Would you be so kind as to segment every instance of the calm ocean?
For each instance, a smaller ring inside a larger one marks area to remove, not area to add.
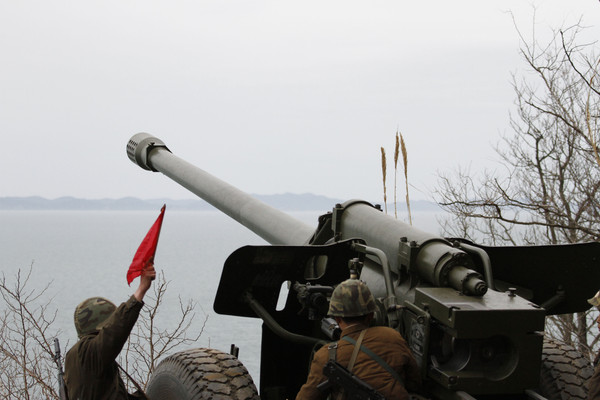
[[[92,296],[107,297],[117,304],[127,299],[137,287],[137,278],[130,288],[126,282],[126,271],[139,244],[158,215],[157,211],[0,211],[0,270],[11,282],[18,270],[27,271],[31,265],[33,271],[28,285],[29,289],[40,289],[50,282],[47,293],[53,307],[58,310],[56,325],[63,348],[72,345],[76,339],[73,323],[73,312],[79,301]],[[155,261],[157,270],[162,271],[170,282],[159,323],[166,328],[173,322],[179,308],[178,295],[184,300],[191,299],[198,303],[196,317],[190,331],[199,332],[207,314],[208,320],[203,332],[195,347],[210,347],[228,352],[232,342],[241,348],[239,356],[258,386],[260,354],[260,320],[218,315],[211,309],[224,262],[230,253],[244,245],[267,244],[264,240],[218,211],[169,211],[168,203]],[[435,212],[413,213],[414,224],[421,229],[433,232],[439,231]],[[309,212],[290,212],[291,215],[315,227],[321,211]]]

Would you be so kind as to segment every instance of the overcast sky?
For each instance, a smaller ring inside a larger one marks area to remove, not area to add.
[[[382,200],[380,146],[384,146],[392,156],[395,131],[400,128],[408,147],[411,198],[429,198],[439,172],[471,164],[472,168],[494,167],[493,146],[502,134],[509,133],[508,118],[514,97],[510,82],[512,72],[523,71],[517,34],[508,10],[528,36],[532,31],[533,4],[524,0],[478,1],[178,1],[18,1],[0,0],[0,135],[3,147],[0,158],[0,196],[73,196],[85,198],[155,197],[194,198],[191,194],[162,175],[145,171],[130,162],[124,149],[131,135],[144,130],[162,139],[175,154],[248,192],[262,194],[309,192],[342,199]],[[582,20],[589,26],[599,20],[600,4],[597,0],[537,1],[536,30],[541,42],[550,30]],[[598,37],[598,27],[591,27],[591,37]]]

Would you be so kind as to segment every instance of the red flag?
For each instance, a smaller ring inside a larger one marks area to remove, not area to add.
[[[159,216],[148,232],[137,250],[127,273],[127,283],[129,284],[137,277],[141,275],[142,270],[149,260],[153,259],[155,254],[164,215],[166,205],[163,205]]]

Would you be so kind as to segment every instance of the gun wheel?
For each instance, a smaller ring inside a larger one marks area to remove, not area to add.
[[[260,400],[258,393],[253,381],[247,370],[237,358],[229,354],[214,349],[198,348],[176,353],[166,358],[157,365],[150,379],[146,390],[148,397],[154,400],[198,400],[202,399],[225,400]]]
[[[540,393],[549,400],[587,399],[588,389],[588,381],[593,373],[593,369],[588,359],[573,347],[549,338],[544,338],[542,358],[542,364],[540,376]]]

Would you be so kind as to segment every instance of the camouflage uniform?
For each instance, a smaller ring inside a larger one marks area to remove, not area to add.
[[[120,376],[118,366],[115,360],[122,349],[137,319],[143,304],[132,295],[127,301],[123,303],[107,318],[95,314],[87,307],[88,303],[84,302],[77,308],[75,321],[80,339],[67,353],[65,359],[65,379],[69,400],[111,400],[135,398],[128,394],[123,381]],[[97,302],[104,299],[95,298]]]
[[[379,356],[395,370],[403,379],[407,389],[412,391],[417,390],[420,383],[420,377],[417,365],[405,341],[397,331],[387,327],[370,327],[361,343]],[[390,400],[408,400],[409,396],[406,389],[397,381],[380,365],[366,354],[360,351],[352,371],[355,375]],[[296,398],[298,400],[326,399],[327,395],[316,389],[317,385],[327,379],[323,373],[323,369],[329,358],[327,346],[323,346],[315,355],[312,363],[307,381],[302,387]],[[344,366],[348,365],[354,346],[344,340],[339,340],[337,354],[337,361]],[[367,327],[361,325],[354,325],[342,331],[342,337],[347,335],[356,340],[362,330]]]
[[[341,337],[349,336],[356,341],[362,331],[366,330],[362,344],[386,362],[389,366],[395,370],[402,379],[408,390],[417,390],[420,384],[420,376],[417,364],[402,336],[395,330],[388,327],[368,327],[360,323],[348,326],[341,332]],[[359,317],[370,314],[376,308],[374,299],[367,285],[357,280],[348,280],[343,282],[334,291],[330,302],[329,315],[342,318]],[[401,382],[397,381],[385,368],[363,351],[359,351],[351,372],[380,393],[387,399],[396,400],[409,400],[409,394]],[[327,394],[320,392],[316,386],[327,379],[322,370],[330,357],[328,346],[324,346],[315,353],[307,380],[297,395],[296,400],[327,399]],[[355,345],[341,339],[337,344],[336,360],[344,367],[348,366]]]

